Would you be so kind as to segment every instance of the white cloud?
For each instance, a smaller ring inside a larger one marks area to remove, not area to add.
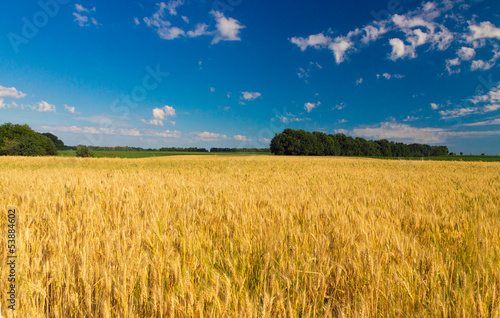
[[[79,4],[75,4],[75,10],[78,12],[73,12],[74,18],[75,16],[74,22],[77,22],[80,27],[83,27],[88,26],[91,24],[95,25],[95,26],[99,25],[96,19],[95,18],[90,16],[92,13],[96,11],[96,8],[94,7],[90,10],[86,8]]]
[[[500,118],[498,118],[494,119],[485,121],[478,122],[466,124],[461,125],[463,126],[477,126],[494,125],[500,125]]]
[[[4,109],[17,108],[18,106],[18,104],[12,101],[12,102],[6,104],[4,100],[5,99],[0,98],[0,109]]]
[[[344,129],[335,129],[337,130],[333,130],[335,134],[342,134],[347,135],[349,133],[348,130]]]
[[[326,36],[322,33],[321,33],[314,35],[310,35],[310,36],[306,38],[298,37],[291,37],[290,42],[297,45],[303,51],[305,51],[308,47],[309,46],[313,47],[317,49],[325,47],[331,42],[331,38],[328,36]]]
[[[75,8],[78,12],[83,13],[81,12],[86,12],[88,13],[92,11],[96,12],[96,8],[94,6],[91,10],[87,9],[81,5],[79,4],[75,4]]]
[[[168,40],[172,40],[185,35],[185,32],[181,29],[177,27],[170,27],[168,28],[161,28],[157,30],[157,32],[161,39]]]
[[[245,136],[240,135],[236,135],[232,138],[235,140],[245,142],[247,142],[251,140],[249,139]]]
[[[406,117],[408,118],[403,119],[403,122],[410,122],[415,121],[420,119],[420,117],[408,116]]]
[[[208,30],[209,26],[205,23],[197,23],[194,29],[187,32],[177,26],[173,26],[171,22],[166,19],[166,10],[171,15],[177,15],[177,11],[176,8],[184,3],[182,0],[174,0],[166,4],[163,2],[157,4],[158,7],[151,17],[147,17],[143,19],[147,26],[155,30],[162,40],[171,40],[186,36],[190,38],[195,38],[204,35],[213,35],[212,45],[222,41],[240,41],[241,39],[239,35],[241,29],[246,28],[237,20],[226,16],[220,12],[212,10],[209,14],[216,20],[215,30]],[[181,16],[185,23],[190,23],[189,19],[185,16]]]
[[[88,18],[87,16],[83,16],[75,12],[73,14],[75,17],[74,22],[76,22],[80,25],[79,26],[83,27],[87,25],[88,25]]]
[[[181,132],[177,131],[171,131],[169,130],[161,131],[150,129],[144,129],[140,130],[135,128],[131,129],[117,128],[112,127],[108,128],[104,127],[94,127],[62,126],[42,126],[41,129],[51,132],[64,132],[80,134],[94,134],[113,135],[130,136],[135,137],[148,136],[152,137],[173,138],[181,138]]]
[[[319,102],[315,103],[308,102],[304,104],[304,109],[309,113],[314,109],[318,107],[320,104],[321,106],[321,102],[317,101]]]
[[[204,23],[199,23],[195,26],[195,30],[193,31],[188,31],[187,34],[190,38],[196,37],[204,35],[209,35],[213,33],[207,31],[208,25]]]
[[[347,51],[354,47],[354,42],[352,42],[349,38],[345,37],[337,37],[329,46],[330,50],[332,50],[337,64],[341,63],[345,60]]]
[[[405,76],[406,75],[399,74],[395,74],[383,73],[382,75],[378,74],[376,75],[377,79],[380,79],[382,77],[386,79],[386,80],[390,80],[391,78],[400,79],[404,78]]]
[[[215,133],[205,132],[201,132],[199,133],[195,133],[196,137],[196,140],[203,141],[212,141],[221,140],[227,139],[227,135]]]
[[[80,114],[78,111],[77,113],[75,107],[71,107],[67,105],[64,105],[64,109],[70,113],[73,114]]]
[[[214,87],[210,87],[210,91],[213,93],[215,90],[215,88]]]
[[[169,21],[165,20],[165,10],[168,9],[170,13],[172,13],[171,8],[163,2],[157,4],[158,8],[156,12],[149,18],[147,17],[143,19],[147,26],[151,28],[155,29],[160,38],[166,40],[172,40],[185,35],[185,32],[181,29],[177,27],[173,27]],[[175,12],[175,10],[177,5],[173,6]],[[169,5],[174,2],[170,1]]]
[[[134,21],[135,25],[140,25],[140,22],[138,18],[136,17],[134,17]]]
[[[366,47],[372,42],[376,41],[389,32],[399,32],[404,33],[404,38],[394,37],[389,40],[392,50],[388,58],[394,60],[417,57],[416,48],[425,44],[430,44],[430,50],[438,50],[442,51],[448,49],[455,38],[454,33],[450,32],[444,25],[435,21],[439,16],[450,17],[442,14],[452,9],[454,4],[449,0],[444,0],[438,3],[428,2],[423,4],[422,6],[403,15],[395,14],[384,20],[378,21],[373,21],[362,28],[357,28],[349,32],[344,36],[338,36],[333,38],[325,33],[314,34],[307,37],[294,37],[290,38],[290,42],[296,45],[304,52],[309,46],[318,49],[323,49],[327,48],[333,51],[337,65],[342,63],[350,53],[357,52],[361,49]]]
[[[360,78],[356,80],[356,85],[358,85],[362,83],[363,83],[363,78]]]
[[[0,98],[5,98],[20,99],[25,97],[27,95],[25,94],[13,87],[10,88],[4,87],[0,85]]]
[[[405,44],[401,39],[397,38],[392,38],[389,42],[392,47],[392,51],[389,57],[391,60],[395,61],[398,59],[407,57],[414,58],[416,57],[415,48],[409,45],[405,45]]]
[[[406,124],[401,124],[394,122],[383,122],[376,126],[363,128],[357,128],[352,130],[352,135],[373,139],[391,139],[402,140],[410,142],[416,142],[435,143],[444,141],[442,133],[446,130],[439,128],[416,128]]]
[[[432,109],[435,110],[439,109],[441,106],[435,103],[430,103]]]
[[[262,96],[262,94],[258,92],[242,92],[242,96],[241,98],[247,101],[252,101]]]
[[[481,70],[483,71],[491,69],[494,65],[484,61],[485,60],[473,60],[471,66],[471,71]]]
[[[212,14],[216,21],[216,29],[214,37],[211,44],[215,44],[221,41],[240,41],[241,39],[239,35],[241,29],[245,28],[238,20],[231,18],[226,18],[223,13],[216,11],[212,10],[210,13]]]
[[[42,101],[40,102],[34,104],[36,105],[32,106],[31,105],[31,109],[35,110],[39,112],[55,112],[56,110],[56,106],[48,103],[46,101]]]
[[[466,61],[470,60],[474,58],[476,54],[475,48],[463,47],[457,51],[457,54],[462,61]]]
[[[75,10],[78,12],[73,12],[73,15],[75,18],[74,22],[77,22],[79,26],[83,27],[88,26],[91,24],[98,26],[99,24],[95,18],[90,15],[97,10],[94,6],[91,10],[86,8],[79,4],[75,4]]]
[[[500,82],[496,87],[492,87],[486,94],[474,96],[473,98],[468,99],[468,102],[472,103],[474,106],[456,108],[448,110],[443,110],[439,111],[439,113],[443,119],[455,118],[475,114],[484,114],[496,111],[500,109]]]
[[[341,102],[341,103],[333,107],[332,110],[341,110],[345,108],[346,106],[347,105],[343,102]]]
[[[166,105],[162,108],[156,108],[152,110],[153,118],[149,120],[141,119],[141,123],[142,122],[149,125],[162,126],[164,125],[163,120],[167,120],[169,116],[170,117],[176,117],[176,112],[174,108],[170,106]]]
[[[469,29],[470,33],[465,37],[466,41],[470,43],[479,39],[486,39],[491,38],[500,40],[500,28],[498,28],[489,21],[485,21],[480,23],[479,25],[469,25]]]
[[[176,8],[184,4],[184,1],[182,0],[171,0],[173,1],[169,1],[169,2],[166,6],[170,14],[170,15],[174,16],[178,14],[177,13]],[[165,4],[163,3],[162,3],[163,5]]]
[[[309,121],[312,119],[308,118],[304,118],[292,117],[281,116],[277,115],[276,117],[283,123],[291,123],[298,122]]]

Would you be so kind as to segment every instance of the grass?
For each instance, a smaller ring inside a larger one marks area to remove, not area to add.
[[[108,159],[0,157],[0,202],[18,206],[17,233],[18,317],[500,317],[500,164],[492,162],[459,162],[383,160],[329,157],[221,156],[180,156],[130,160]],[[0,224],[1,289],[2,317],[13,317],[13,312],[6,310],[7,270],[7,217],[1,217]]]

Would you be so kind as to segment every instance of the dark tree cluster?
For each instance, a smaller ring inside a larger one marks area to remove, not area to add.
[[[285,129],[282,133],[275,135],[271,142],[271,152],[276,155],[299,155],[322,156],[326,155],[341,156],[359,156],[382,157],[415,157],[444,156],[449,154],[447,146],[432,146],[424,144],[407,144],[390,141],[385,139],[379,140],[369,140],[359,137],[354,138],[343,134],[327,134],[320,132],[310,132],[302,130]]]
[[[270,149],[268,148],[212,148],[211,147],[210,152],[218,153],[225,152],[232,153],[230,152],[247,153],[266,153],[270,152]]]
[[[27,125],[22,125],[7,123],[0,126],[0,155],[21,156],[52,156],[57,155],[58,147],[64,149],[64,144],[55,136],[49,133],[43,134],[38,133],[33,130]]]

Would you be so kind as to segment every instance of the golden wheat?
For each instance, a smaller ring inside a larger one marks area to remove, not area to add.
[[[147,159],[0,158],[0,204],[4,213],[8,204],[19,207],[18,226],[17,311],[7,310],[7,218],[5,212],[0,220],[0,282],[2,315],[10,317],[387,317],[500,317],[500,163],[484,163],[412,161],[392,161],[348,158],[230,157],[187,156]]]

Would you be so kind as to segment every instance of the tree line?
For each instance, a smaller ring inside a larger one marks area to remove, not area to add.
[[[275,135],[271,142],[271,152],[276,155],[299,155],[322,156],[328,155],[335,156],[360,156],[383,157],[415,157],[444,156],[449,154],[448,146],[433,146],[418,143],[408,144],[398,142],[390,141],[386,139],[378,140],[369,140],[359,137],[354,138],[343,134],[326,134],[322,132],[310,132],[302,130],[285,129],[283,132]]]
[[[225,152],[232,153],[230,152],[247,153],[263,153],[270,152],[270,149],[268,148],[216,148],[212,147],[214,148],[210,148],[210,152],[218,153]]]
[[[111,147],[107,146],[86,146],[93,151],[151,151],[174,152],[208,152],[208,150],[204,148],[191,147],[187,148],[177,147],[163,147],[158,149],[152,148],[133,147],[125,146],[115,146]],[[76,150],[84,146],[79,145],[77,146],[66,146],[66,150]]]
[[[65,149],[64,143],[56,136],[50,133],[40,133],[36,132],[27,125],[23,125],[7,123],[0,126],[0,155],[4,156],[8,155],[13,156],[52,156],[57,155],[57,151]]]

